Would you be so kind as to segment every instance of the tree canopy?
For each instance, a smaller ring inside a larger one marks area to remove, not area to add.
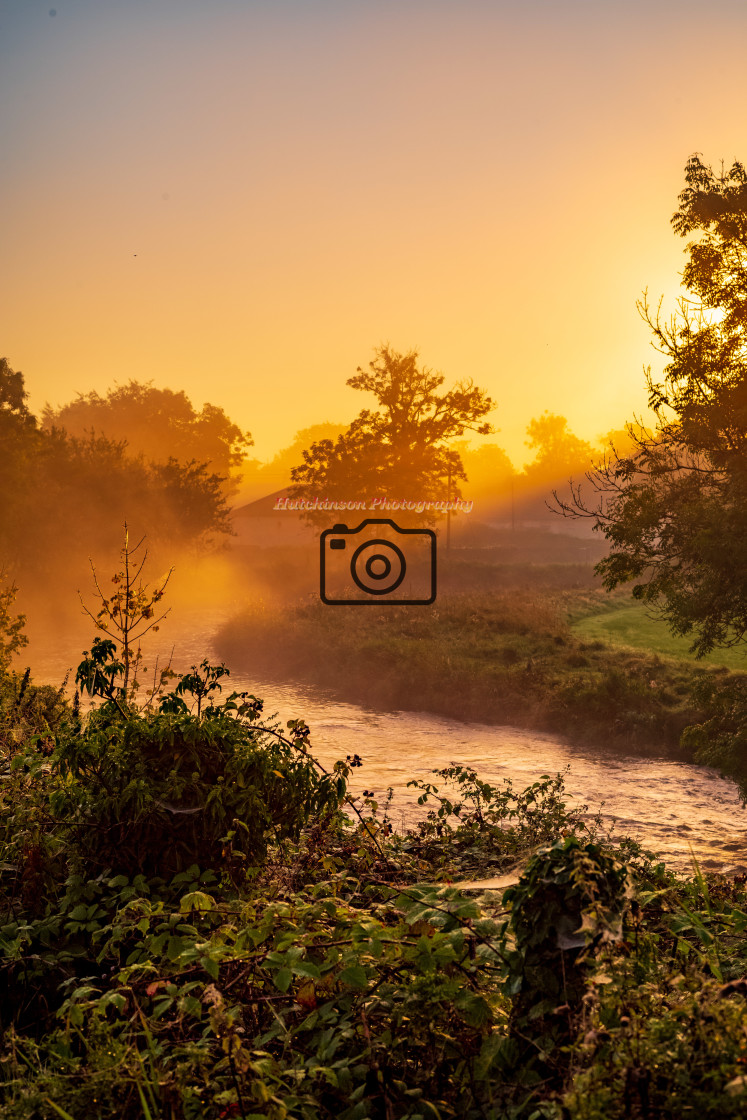
[[[5,359],[0,362],[0,533],[0,569],[5,563],[15,572],[24,568],[24,583],[31,572],[46,573],[50,567],[78,567],[89,553],[116,547],[124,520],[157,545],[159,541],[179,546],[203,548],[231,532],[224,477],[193,457],[180,461],[165,449],[157,462],[132,453],[127,442],[93,431],[75,437],[61,427],[42,428],[27,408],[23,374],[13,371]],[[227,431],[234,427],[225,417],[220,426]]]
[[[380,346],[365,371],[360,367],[346,383],[354,389],[372,394],[379,407],[364,409],[338,438],[317,440],[303,454],[303,464],[292,469],[293,493],[295,497],[322,496],[354,499],[386,495],[397,499],[416,500],[445,499],[450,480],[452,498],[459,495],[459,482],[467,480],[459,452],[448,444],[468,430],[487,435],[493,430],[484,418],[495,407],[486,392],[467,379],[442,392],[445,376],[418,364],[418,351],[399,353],[387,346]]]
[[[6,358],[1,358],[0,363],[0,422],[2,434],[5,436],[15,429],[16,431],[25,427],[34,427],[36,423],[26,404],[27,393],[25,389],[23,375],[11,369]]]
[[[126,444],[129,455],[142,455],[151,462],[165,464],[172,458],[181,464],[192,463],[206,464],[210,472],[231,481],[231,489],[245,452],[253,443],[251,437],[232,422],[221,408],[207,402],[198,412],[183,390],[161,389],[132,380],[128,384],[111,388],[104,397],[94,390],[57,409],[46,407],[43,413],[44,428],[60,427],[73,437],[84,438],[93,434]]]
[[[677,234],[689,238],[682,285],[687,290],[669,320],[643,296],[638,308],[653,332],[653,345],[667,359],[660,382],[646,370],[649,404],[657,419],[653,431],[629,426],[633,449],[602,464],[588,476],[598,496],[593,502],[578,491],[569,511],[593,516],[612,547],[598,568],[608,589],[634,580],[633,596],[659,609],[675,633],[691,635],[696,654],[744,640],[747,635],[747,313],[747,172],[739,161],[717,173],[694,154],[685,167],[685,186],[671,224]]]

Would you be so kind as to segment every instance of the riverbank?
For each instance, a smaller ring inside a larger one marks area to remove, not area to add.
[[[389,710],[423,711],[458,719],[547,731],[572,737],[575,742],[690,759],[679,743],[683,729],[703,717],[692,700],[692,687],[706,676],[724,677],[725,670],[694,665],[643,652],[610,647],[599,641],[586,641],[573,634],[567,622],[567,602],[554,590],[511,588],[501,590],[459,593],[442,598],[432,609],[390,606],[382,609],[331,608],[313,600],[284,608],[267,606],[249,608],[218,630],[214,643],[219,656],[236,670],[322,687],[339,699]]]

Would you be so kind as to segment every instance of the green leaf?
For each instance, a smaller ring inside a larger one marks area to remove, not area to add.
[[[492,1014],[490,1006],[482,996],[469,991],[461,994],[456,1001],[456,1005],[465,1022],[474,1027],[482,1028],[492,1021]]]
[[[217,981],[219,978],[219,962],[210,956],[203,956],[200,960],[200,964],[212,979]]]
[[[274,977],[274,982],[279,991],[283,992],[287,992],[291,982],[292,976],[290,969],[284,967],[277,971]]]
[[[125,995],[119,992],[111,992],[106,994],[100,1002],[105,1006],[114,1006],[120,1013],[127,1005],[127,999]]]
[[[202,1014],[202,1004],[200,1000],[195,997],[190,995],[185,995],[179,1001],[179,1009],[184,1013],[195,1017],[200,1018]]]
[[[293,963],[292,967],[293,973],[315,979],[320,979],[321,975],[319,967],[311,962],[302,960]]]
[[[209,894],[197,890],[184,895],[180,902],[180,910],[183,914],[195,910],[202,911],[215,909],[216,905],[215,901]]]
[[[343,983],[353,988],[364,990],[368,987],[368,978],[365,969],[359,965],[352,965],[343,969],[339,976],[339,980]]]
[[[151,1112],[141,1086],[139,1082],[137,1084],[137,1088],[143,1113],[145,1120],[153,1120]]]

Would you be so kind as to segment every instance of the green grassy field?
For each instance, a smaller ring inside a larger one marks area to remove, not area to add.
[[[725,666],[732,670],[747,671],[747,651],[744,647],[716,650],[698,662],[689,651],[690,639],[686,637],[673,636],[664,622],[650,618],[643,604],[612,599],[603,611],[571,620],[571,631],[577,637],[585,641],[600,641],[606,644],[655,653],[662,656],[713,666]]]

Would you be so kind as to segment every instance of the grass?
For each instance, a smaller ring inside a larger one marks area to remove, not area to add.
[[[716,650],[699,660],[690,651],[691,639],[681,636],[672,635],[666,622],[650,617],[644,604],[631,602],[628,594],[623,597],[606,596],[603,609],[591,614],[584,614],[572,620],[570,629],[575,636],[585,641],[600,641],[612,647],[640,650],[694,664],[725,667],[732,670],[747,671],[747,652],[741,647]]]

